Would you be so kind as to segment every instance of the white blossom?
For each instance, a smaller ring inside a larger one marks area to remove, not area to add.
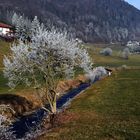
[[[69,76],[70,77],[74,75],[75,69],[75,68],[80,67],[87,73],[88,72],[92,69],[92,64],[89,56],[87,52],[84,48],[80,47],[81,46],[81,42],[79,40],[71,38],[68,37],[67,32],[60,32],[53,28],[50,30],[46,30],[43,25],[39,24],[39,23],[36,17],[35,17],[34,21],[31,23],[37,26],[37,29],[33,28],[33,33],[31,38],[31,42],[25,42],[19,41],[19,43],[17,44],[13,44],[11,48],[12,54],[11,56],[5,56],[4,61],[4,74],[9,80],[9,86],[14,88],[18,85],[20,84],[24,84],[28,86],[32,86],[38,89],[45,88],[47,89],[40,92],[44,91],[46,96],[43,98],[47,98],[50,104],[52,111],[53,112],[57,111],[56,110],[55,108],[53,111],[53,106],[57,107],[56,106],[56,89],[59,79],[64,79]]]
[[[90,70],[88,74],[86,74],[86,78],[92,82],[94,82],[96,80],[101,78],[102,77],[107,75],[107,70],[106,72],[105,68],[100,66],[101,67],[98,67],[94,68],[91,72]]]
[[[129,54],[130,54],[129,48],[125,48],[122,53],[122,57],[125,59],[128,59],[129,58]]]
[[[107,56],[111,56],[113,51],[112,50],[111,48],[106,48],[102,50],[101,49],[100,54]]]

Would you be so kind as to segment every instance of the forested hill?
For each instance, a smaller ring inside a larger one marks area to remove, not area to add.
[[[71,32],[75,34],[76,36],[81,38],[85,41],[90,42],[99,42],[104,41],[102,42],[126,41],[126,40],[139,38],[140,34],[140,11],[123,0],[0,0],[0,20],[5,21],[7,16],[7,11],[14,11],[22,13],[29,17],[32,17],[36,15],[45,23],[49,24],[52,23],[59,27],[67,28]]]

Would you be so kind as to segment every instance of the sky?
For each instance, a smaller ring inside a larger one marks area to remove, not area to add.
[[[137,8],[140,9],[140,0],[124,0],[126,1]]]

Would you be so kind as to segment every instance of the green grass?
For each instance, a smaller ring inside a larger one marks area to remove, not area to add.
[[[110,77],[98,82],[87,90],[77,98],[73,101],[71,106],[66,112],[66,119],[68,114],[69,119],[63,122],[60,127],[56,128],[51,132],[45,135],[38,139],[40,140],[44,140],[48,139],[53,140],[86,140],[84,139],[91,140],[110,140],[114,139],[119,140],[140,140],[140,95],[139,97],[140,90],[140,70],[124,70],[119,72],[115,73]],[[108,47],[108,45],[96,44],[94,45],[88,45],[84,46],[87,47],[90,55],[95,63],[94,66],[102,66],[119,67],[123,65],[131,66],[140,67],[140,55],[131,55],[129,60],[125,60],[119,57],[118,52],[124,48],[119,45],[113,45],[109,46],[113,49],[113,56],[103,56],[99,54],[100,50],[103,48]],[[9,89],[7,85],[7,79],[5,79],[2,72],[3,66],[3,56],[10,54],[10,44],[0,40],[0,93],[8,93]],[[23,87],[18,87],[15,92],[22,90]],[[80,69],[79,70],[77,73],[79,73]]]
[[[3,41],[0,40],[0,69],[2,69],[3,65],[3,59],[4,55],[8,55],[10,52],[10,47],[11,43],[10,43]]]
[[[104,56],[100,54],[100,50],[101,50],[106,47],[108,47],[108,46],[108,45],[104,45],[98,44],[99,45],[94,44],[96,45],[85,45],[85,46],[88,50],[88,51],[94,62],[94,66],[103,66],[118,67],[123,65],[132,66],[140,67],[140,55],[133,55],[135,54],[130,55],[128,60],[126,60],[120,57],[121,54],[119,53],[123,50],[124,46],[123,47],[119,45],[112,45],[112,46],[110,45],[109,47],[111,48],[112,48],[113,52],[112,56]]]
[[[9,92],[9,88],[7,84],[8,82],[8,80],[4,78],[3,73],[4,72],[0,71],[0,95],[1,93],[5,93]]]
[[[96,140],[140,140],[140,87],[139,89],[140,81],[140,70],[123,70],[125,71],[115,72],[112,76],[102,80],[93,85],[73,101],[70,108],[66,111],[65,116],[70,116],[71,119],[63,122],[59,127],[52,130],[52,131],[41,137],[37,140]]]
[[[8,55],[10,52],[10,43],[0,40],[0,93],[5,93],[9,92],[9,87],[7,85],[7,81],[8,83],[7,79],[4,78],[2,70],[3,70],[3,61],[4,55]]]

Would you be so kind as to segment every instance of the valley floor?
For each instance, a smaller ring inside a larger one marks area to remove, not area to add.
[[[105,66],[113,68],[118,68],[122,69],[113,73],[113,75],[102,80],[98,82],[92,86],[74,100],[72,102],[69,108],[65,112],[61,114],[60,121],[60,125],[52,130],[53,131],[47,132],[36,140],[139,140],[140,138],[140,76],[140,55],[130,55],[128,61],[120,57],[120,51],[122,51],[123,47],[117,45],[115,46],[110,46],[113,50],[113,56],[101,56],[99,53],[101,49],[108,46],[101,45],[86,45],[87,48],[94,62],[95,62],[94,67],[99,66]],[[23,96],[25,96],[34,103],[39,104],[34,96],[32,89],[27,89],[20,85],[15,91],[9,91],[7,84],[8,80],[4,78],[2,70],[3,70],[3,59],[4,55],[10,54],[10,44],[2,41],[0,41],[0,94],[13,93]],[[125,70],[121,65],[125,65],[132,69],[134,70]]]
[[[44,135],[37,139],[40,140],[96,140],[127,140],[140,140],[140,86],[139,88],[140,82],[140,70],[124,70],[115,72],[112,76],[102,80],[98,82],[92,86],[74,100],[69,108],[63,114],[62,120],[60,126],[55,128],[50,132],[48,132]]]

